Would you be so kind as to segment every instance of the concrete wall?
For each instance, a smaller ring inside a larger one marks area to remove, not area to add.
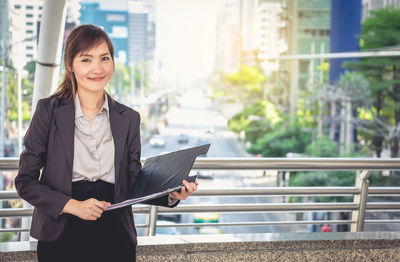
[[[158,262],[173,261],[177,262],[184,261],[228,261],[232,262],[239,261],[331,261],[339,262],[344,261],[383,261],[387,262],[394,261],[400,261],[400,232],[367,232],[365,233],[295,233],[273,234],[249,234],[227,235],[193,235],[171,236],[139,237],[139,244],[137,250],[137,261],[145,261]],[[21,243],[8,243],[0,244],[0,261],[36,261],[36,242],[25,242]]]

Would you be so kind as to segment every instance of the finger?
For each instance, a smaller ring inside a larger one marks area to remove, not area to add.
[[[187,190],[187,192],[191,193],[191,192],[195,191],[197,187],[196,186],[194,183],[186,183],[185,186]]]
[[[187,191],[186,184],[185,187],[184,185],[179,193],[181,194],[185,194]]]
[[[185,180],[183,180],[184,187],[186,190],[184,191],[188,191],[191,192],[192,188],[191,183],[190,183]]]
[[[103,213],[104,209],[101,207],[94,205],[95,206],[91,206],[89,209],[90,211],[96,214],[101,215]]]
[[[105,210],[108,208],[109,205],[110,207],[111,203],[104,201],[100,202],[102,203],[102,209]]]
[[[188,181],[184,180],[183,179],[183,183],[186,188],[190,183]]]
[[[97,219],[97,217],[91,214],[87,214],[80,217],[85,220],[91,220],[92,221]]]
[[[107,205],[105,201],[97,201],[93,204],[95,204],[95,206],[103,210],[105,210],[107,207]]]
[[[98,218],[101,217],[102,213],[102,211],[94,210],[93,209],[90,213],[90,217],[91,216]]]
[[[112,205],[110,204],[112,203],[104,201],[100,201],[94,198],[90,198],[92,199],[89,199],[89,203],[93,205],[98,206],[100,208],[105,209],[108,205]]]
[[[94,213],[93,212],[90,216],[91,220],[95,220],[101,217],[101,215]]]
[[[190,183],[192,191],[191,189],[191,193],[192,192],[196,191],[198,187],[195,183]]]
[[[94,216],[88,216],[90,217],[86,220],[89,220],[94,221],[98,219],[98,217]]]
[[[190,191],[192,192],[197,190],[198,185],[197,181],[193,182],[188,184],[190,185],[192,190]]]

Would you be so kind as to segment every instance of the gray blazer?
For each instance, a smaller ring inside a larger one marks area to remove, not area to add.
[[[71,197],[74,144],[75,116],[75,107],[73,99],[66,101],[54,96],[39,100],[28,130],[25,136],[25,148],[20,157],[19,168],[15,183],[19,196],[35,207],[32,219],[31,236],[39,240],[52,241],[56,240],[62,232],[66,221],[66,216],[60,214],[65,205]],[[128,193],[141,169],[140,156],[141,149],[140,140],[140,115],[135,111],[115,101],[108,97],[111,129],[115,146],[115,203],[126,200]],[[134,225],[133,215],[130,207],[126,207],[121,216],[121,222],[131,237],[132,241],[136,244],[136,231]],[[154,200],[151,204],[168,206],[168,197]]]

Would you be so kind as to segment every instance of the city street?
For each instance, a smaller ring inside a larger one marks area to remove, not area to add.
[[[161,147],[153,147],[149,144],[144,144],[142,148],[142,157],[148,157],[185,148],[207,143],[212,143],[207,157],[251,157],[244,150],[242,145],[235,134],[229,131],[227,127],[227,120],[218,112],[212,109],[210,100],[206,99],[204,94],[201,90],[195,89],[185,94],[180,98],[180,105],[171,109],[167,114],[168,126],[160,131],[160,135],[164,138],[165,144]],[[228,170],[226,171],[219,171],[207,172],[213,174],[213,179],[205,179],[199,178],[200,189],[211,188],[256,187],[275,186],[276,180],[276,175],[273,171],[264,176],[262,171],[252,171]],[[279,197],[192,197],[180,204],[232,204],[276,202],[280,202],[283,198]],[[219,213],[219,222],[271,221],[278,221],[294,219],[294,215],[271,213],[244,213],[240,214],[226,213]],[[235,226],[229,227],[210,228],[209,231],[219,233],[272,233],[285,231],[285,227],[277,226]],[[190,223],[194,222],[194,214],[183,214],[181,217],[181,223]],[[194,234],[198,232],[199,228],[179,228],[177,231],[184,234]],[[179,138],[188,136],[188,143],[179,143]],[[136,223],[144,223],[144,217],[140,216],[136,218]],[[218,216],[218,214],[210,214],[213,216]],[[204,228],[199,231],[208,230]],[[143,231],[139,229],[139,234]]]

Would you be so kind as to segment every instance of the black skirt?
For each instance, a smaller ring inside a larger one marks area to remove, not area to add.
[[[104,212],[100,218],[95,221],[89,221],[80,219],[79,217],[68,214],[62,214],[68,218],[64,229],[58,240],[52,242],[46,241],[38,241],[37,253],[39,262],[70,261],[76,262],[83,261],[87,262],[94,261],[99,262],[104,261],[128,261],[130,262],[135,261],[136,253],[136,247],[121,223],[121,209]],[[100,180],[95,182],[81,181],[72,183],[72,198],[82,201],[91,198],[95,198],[101,201],[105,201],[113,203],[114,197],[114,185]]]

